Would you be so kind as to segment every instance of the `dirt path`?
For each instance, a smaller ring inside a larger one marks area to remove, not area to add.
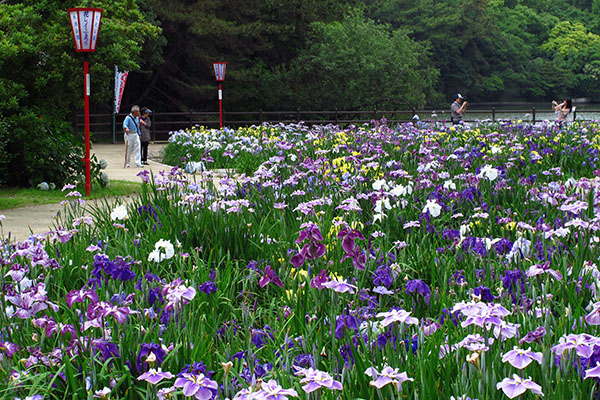
[[[0,215],[4,215],[5,219],[1,221],[3,237],[8,237],[12,240],[22,241],[28,238],[32,232],[38,234],[46,233],[56,221],[57,212],[64,210],[61,204],[46,204],[48,205],[31,206],[4,210],[0,210]],[[142,182],[136,175],[143,169],[139,168],[124,168],[124,144],[94,144],[91,153],[95,154],[98,160],[104,159],[109,163],[105,171],[111,180],[115,179],[136,182]],[[165,144],[150,144],[149,149],[149,166],[144,167],[155,174],[170,167],[155,161],[161,159],[161,152],[164,148]],[[132,198],[129,196],[122,201],[128,201]],[[95,201],[90,201],[92,207]]]

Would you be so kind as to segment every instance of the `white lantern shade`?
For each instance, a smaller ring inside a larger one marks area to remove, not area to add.
[[[216,81],[224,81],[225,77],[226,66],[226,62],[214,62],[213,64],[213,68],[215,73]]]
[[[68,10],[75,46],[77,52],[95,52],[97,40],[100,27],[103,10],[96,8],[73,8]]]

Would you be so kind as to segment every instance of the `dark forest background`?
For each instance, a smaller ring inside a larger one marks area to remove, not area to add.
[[[465,95],[473,102],[520,101],[544,101],[567,96],[600,100],[600,0],[445,0],[320,0],[181,1],[149,0],[138,2],[141,12],[163,30],[154,40],[147,42],[137,62],[142,68],[132,74],[125,101],[152,105],[161,110],[214,110],[216,94],[211,62],[225,60],[228,64],[224,88],[228,110],[330,109],[359,109],[363,108],[394,109],[442,105],[448,103],[457,91]]]
[[[131,71],[124,95],[122,111],[134,104],[145,105],[156,111],[217,111],[217,90],[212,68],[213,61],[227,61],[227,71],[224,85],[224,106],[228,111],[400,109],[447,106],[458,91],[472,102],[546,101],[566,97],[600,100],[600,0],[280,0],[204,0],[22,1],[0,0],[0,182],[33,182],[31,177],[57,163],[55,148],[70,149],[74,116],[83,109],[82,56],[75,53],[66,9],[83,5],[105,9],[96,52],[90,58],[93,113],[112,112],[114,66]],[[7,175],[10,170],[27,172],[27,177]]]

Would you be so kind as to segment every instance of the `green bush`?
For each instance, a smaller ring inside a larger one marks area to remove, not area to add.
[[[83,140],[73,134],[68,123],[41,119],[30,112],[26,112],[0,121],[0,182],[10,186],[25,187],[29,186],[36,187],[40,182],[54,183],[57,187],[77,180],[84,180],[85,165],[84,161],[85,151]],[[94,158],[91,167],[92,179],[103,185],[100,176],[100,167]]]

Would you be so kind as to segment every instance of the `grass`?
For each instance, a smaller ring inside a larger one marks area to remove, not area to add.
[[[68,191],[63,192],[59,189],[48,191],[44,191],[34,188],[0,188],[0,210],[29,206],[58,203],[64,200]],[[106,197],[127,196],[141,191],[141,183],[131,182],[119,180],[111,180],[109,188],[103,188],[97,185],[92,185],[91,192],[89,199],[93,199]],[[85,191],[83,187],[77,188],[83,195]]]

